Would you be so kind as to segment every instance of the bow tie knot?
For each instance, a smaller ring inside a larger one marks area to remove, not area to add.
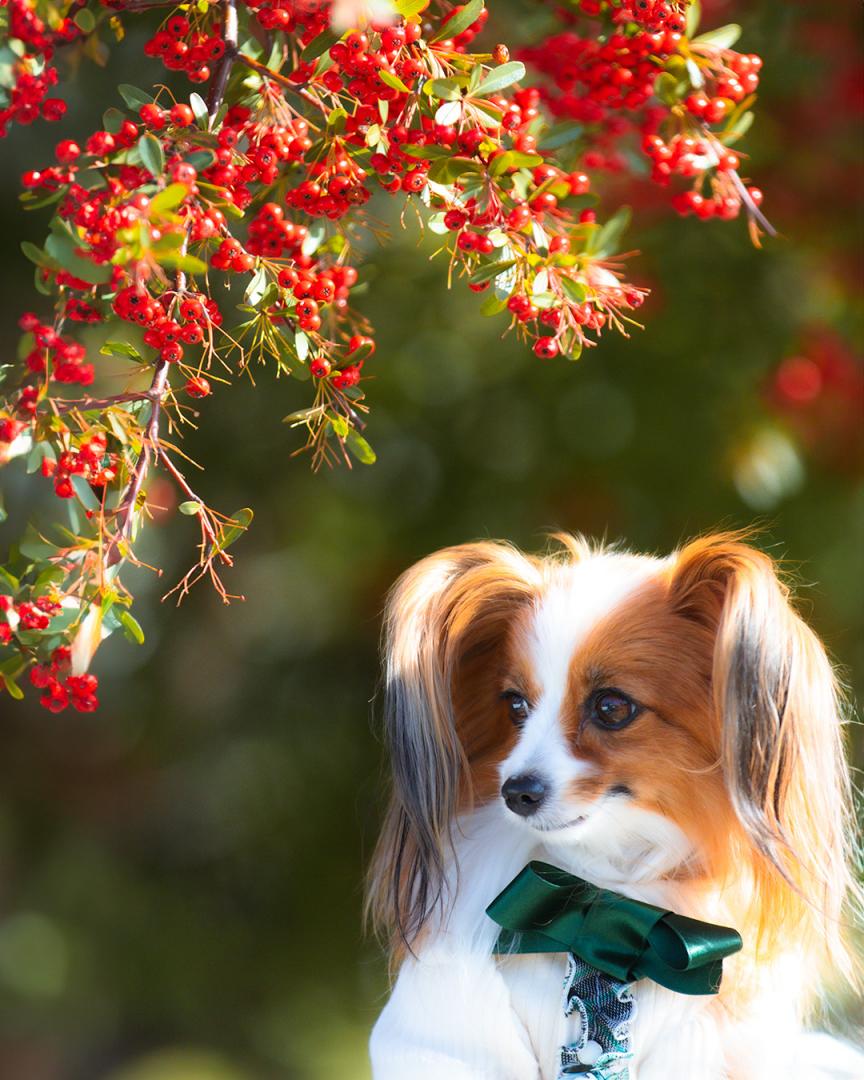
[[[673,991],[688,994],[716,994],[722,978],[722,960],[742,948],[742,939],[735,929],[695,920],[599,887],[544,862],[531,862],[514,878],[486,909],[490,918],[502,927],[496,948],[499,953],[570,952],[619,981],[629,983],[646,977]]]

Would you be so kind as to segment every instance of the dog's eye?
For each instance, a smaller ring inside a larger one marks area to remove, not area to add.
[[[527,719],[530,709],[528,701],[518,691],[512,690],[503,692],[502,697],[508,704],[510,715],[514,723],[518,726],[522,724]]]
[[[641,710],[640,706],[626,694],[615,689],[603,689],[596,692],[589,701],[589,718],[599,726],[609,730],[618,730],[625,727],[635,719]]]

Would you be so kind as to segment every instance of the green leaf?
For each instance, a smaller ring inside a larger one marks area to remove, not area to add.
[[[193,274],[204,274],[207,270],[207,263],[192,255],[168,252],[157,256],[157,260],[160,265],[166,268]]]
[[[145,104],[151,103],[155,100],[152,95],[136,87],[129,84],[120,84],[117,89],[127,106],[131,109],[138,111]]]
[[[187,516],[196,516],[200,512],[202,504],[195,500],[188,500],[179,504],[178,511]]]
[[[209,121],[209,113],[207,105],[203,97],[196,92],[190,93],[189,103],[199,127],[205,128]]]
[[[588,289],[586,285],[562,274],[559,279],[563,290],[570,301],[577,304],[582,303],[587,299],[588,293]]]
[[[282,422],[293,426],[305,422],[314,415],[317,415],[321,410],[316,407],[309,407],[291,413],[284,417]]]
[[[111,107],[103,113],[103,128],[111,134],[117,134],[121,129],[126,119],[125,113],[115,107]]]
[[[350,430],[347,418],[341,415],[333,413],[328,413],[327,420],[334,433],[341,439],[347,438]]]
[[[490,176],[496,177],[513,168],[526,168],[533,167],[541,163],[544,159],[539,155],[512,150],[508,150],[496,156],[490,165],[488,171]]]
[[[492,70],[480,83],[474,92],[472,96],[488,96],[514,84],[525,77],[525,67],[523,63],[518,61],[510,61]]]
[[[452,183],[463,175],[471,173],[479,175],[481,171],[481,165],[472,159],[460,156],[438,159],[432,163],[428,176],[431,181],[445,184]]]
[[[516,264],[516,260],[510,259],[497,262],[481,267],[472,274],[469,279],[472,284],[481,284],[492,280]]]
[[[45,248],[49,256],[64,269],[78,278],[92,284],[103,284],[111,278],[111,269],[106,265],[98,265],[77,254],[76,249],[77,245],[70,235],[63,233],[53,233],[47,238]]]
[[[438,41],[455,37],[459,35],[475,22],[484,7],[484,0],[469,0],[469,2],[460,9],[456,9],[456,13],[442,25],[438,31],[430,40],[433,43]]]
[[[374,464],[377,459],[377,455],[371,446],[365,438],[352,428],[348,430],[345,442],[348,449],[351,453],[360,463],[369,465]]]
[[[423,86],[423,93],[438,100],[447,101],[457,101],[461,100],[462,94],[462,88],[456,80],[449,78],[437,78],[428,80]]]
[[[691,0],[686,17],[686,37],[692,39],[696,33],[701,20],[701,5],[700,0]]]
[[[70,479],[77,496],[86,510],[97,511],[102,507],[100,501],[96,496],[89,484],[81,475],[73,475]]]
[[[584,125],[574,122],[568,122],[553,126],[548,130],[539,143],[540,148],[546,150],[557,149],[570,144],[580,138],[584,132]]]
[[[301,60],[305,62],[309,62],[316,59],[327,51],[342,38],[342,32],[328,28],[312,40],[302,51],[300,55]]]
[[[499,296],[494,293],[490,293],[484,300],[480,307],[480,314],[487,318],[498,314],[506,308],[507,300],[507,296]]]
[[[388,86],[404,93],[410,93],[411,89],[403,81],[403,80],[393,73],[384,69],[378,71],[379,79]]]
[[[144,358],[136,348],[130,344],[125,342],[107,341],[100,347],[100,353],[104,355],[120,355],[129,357],[139,362],[144,362]]]
[[[395,0],[394,6],[397,12],[406,19],[410,19],[424,11],[428,5],[428,0]]]
[[[95,29],[96,21],[92,12],[88,8],[83,8],[75,14],[73,21],[85,34],[89,34]]]
[[[722,50],[729,49],[737,42],[742,32],[741,25],[731,23],[700,35],[692,39],[692,44],[703,45],[708,45]]]
[[[150,204],[150,212],[159,215],[166,213],[178,206],[189,193],[187,186],[182,183],[173,183],[153,197]]]
[[[212,547],[211,554],[217,554],[225,550],[238,539],[248,528],[254,516],[253,511],[249,508],[244,508],[234,513],[230,523],[222,528],[219,540]]]
[[[34,244],[29,241],[25,240],[20,245],[22,253],[32,262],[39,267],[50,268],[51,263],[44,251]]]
[[[406,144],[400,147],[401,152],[407,156],[412,157],[429,160],[434,160],[440,158],[449,157],[453,154],[451,149],[439,146],[429,145]]]
[[[137,144],[142,163],[155,178],[161,177],[164,173],[165,163],[164,152],[160,140],[154,135],[148,132],[141,136]]]
[[[754,122],[755,116],[752,111],[746,111],[732,118],[731,121],[722,134],[722,140],[725,144],[729,144],[741,138],[750,128]]]
[[[15,700],[21,700],[25,697],[23,692],[11,676],[6,674],[0,673],[0,682],[10,696]]]
[[[594,238],[593,249],[592,253],[599,257],[613,254],[618,250],[618,246],[622,237],[629,225],[632,218],[632,210],[627,206],[623,206],[600,228]]]
[[[119,614],[119,620],[122,626],[124,634],[129,640],[140,645],[145,642],[145,636],[142,628],[138,622],[127,609],[122,609]]]
[[[268,277],[266,271],[263,266],[258,268],[250,280],[244,294],[244,299],[246,303],[254,307],[258,305],[263,296],[268,284]]]

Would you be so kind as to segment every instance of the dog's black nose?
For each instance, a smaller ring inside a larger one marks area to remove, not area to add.
[[[501,791],[502,796],[508,808],[513,812],[521,816],[530,816],[538,811],[546,797],[546,787],[542,780],[536,774],[527,774],[508,778],[502,786]]]

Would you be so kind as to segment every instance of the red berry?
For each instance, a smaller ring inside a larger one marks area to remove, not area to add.
[[[195,376],[188,379],[184,388],[187,394],[194,398],[203,398],[207,396],[211,393],[211,388],[208,380],[201,376]]]
[[[557,355],[559,351],[559,347],[555,338],[551,337],[539,337],[534,344],[533,350],[538,357],[545,358],[552,358]]]

